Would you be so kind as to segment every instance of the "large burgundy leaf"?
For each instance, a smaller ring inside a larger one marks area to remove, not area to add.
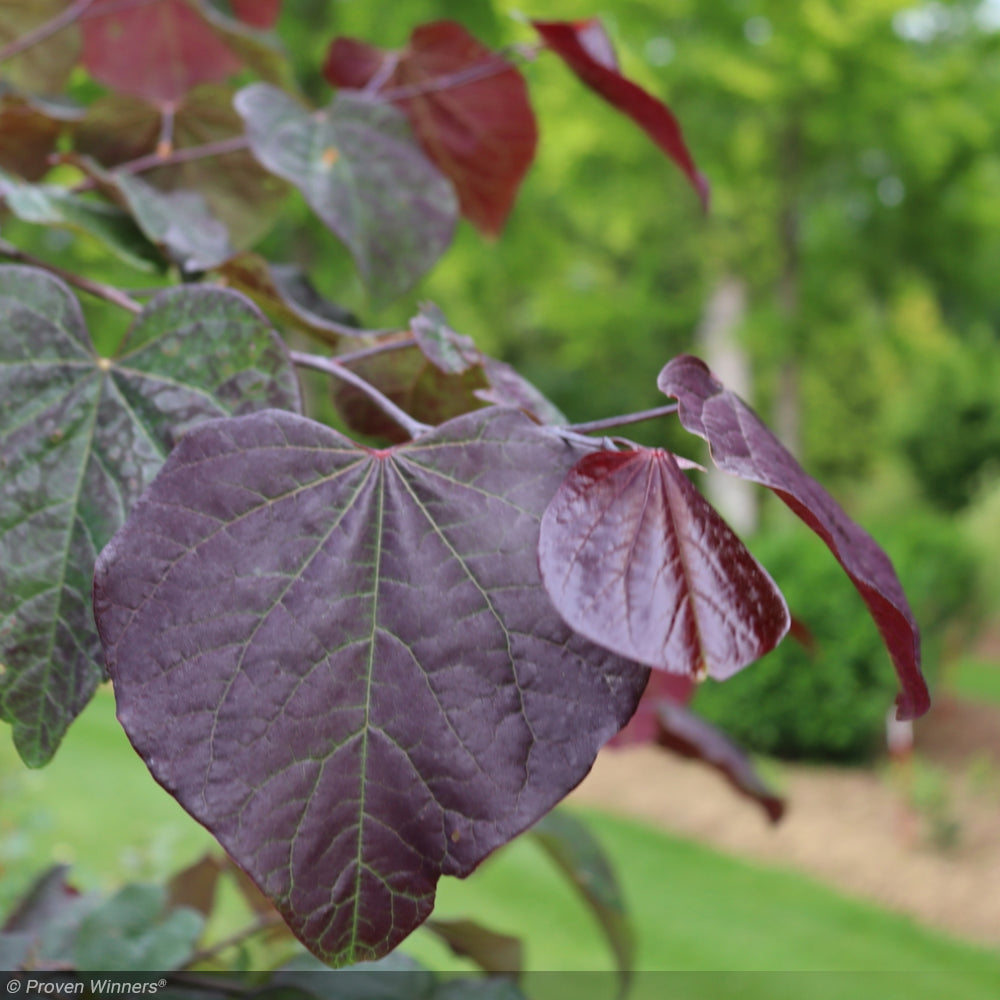
[[[657,380],[660,390],[678,400],[681,425],[709,442],[714,463],[726,472],[770,488],[827,544],[864,599],[886,644],[902,686],[897,702],[897,718],[910,719],[925,713],[930,706],[929,693],[920,668],[919,631],[894,568],[885,553],[865,531],[851,519],[823,487],[805,471],[752,410],[738,396],[723,387],[701,360],[691,356],[679,356],[665,366]]]
[[[484,232],[498,235],[513,205],[520,184],[533,159],[537,143],[537,128],[523,77],[515,67],[477,41],[464,27],[453,21],[440,21],[416,27],[403,52],[385,52],[358,40],[341,37],[332,42],[323,73],[334,86],[358,89],[368,86],[376,76],[379,90],[402,95],[392,99],[407,115],[415,133],[430,158],[455,185],[463,215]]]
[[[408,289],[436,262],[452,240],[458,206],[451,186],[415,143],[403,114],[391,106],[354,94],[340,93],[327,109],[313,114],[278,88],[265,84],[253,84],[238,91],[234,106],[244,119],[251,151],[266,168],[297,186],[318,216],[349,248],[366,283],[378,299],[390,298]]]
[[[572,446],[515,411],[492,408],[456,419],[408,445],[382,451],[361,448],[323,425],[280,411],[206,423],[187,434],[97,564],[94,603],[123,727],[159,782],[214,834],[270,897],[303,943],[325,960],[336,964],[382,956],[428,916],[440,874],[466,875],[491,851],[536,821],[587,774],[598,748],[626,722],[645,683],[646,670],[595,647],[571,631],[544,597],[535,555],[541,512],[577,454]]]
[[[618,110],[633,120],[682,170],[698,193],[703,205],[707,206],[709,195],[709,183],[698,170],[685,142],[679,122],[668,107],[641,87],[621,74],[614,59],[613,48],[600,22],[595,19],[577,22],[531,21],[545,42],[547,47],[556,53],[585,84]]]
[[[641,449],[624,452],[599,451],[585,455],[567,476],[543,517],[538,558],[545,587],[560,613],[572,627],[594,641],[625,656],[657,668],[701,679],[707,674],[722,681],[774,647],[789,629],[786,603],[772,581],[731,530],[683,474],[674,456],[661,449]]]

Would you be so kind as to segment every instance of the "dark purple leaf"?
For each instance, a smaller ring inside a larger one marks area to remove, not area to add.
[[[0,719],[13,724],[15,745],[27,764],[40,767],[50,759],[70,723],[89,700],[103,675],[100,648],[91,609],[92,573],[97,553],[122,523],[133,502],[152,479],[177,437],[200,420],[279,405],[298,407],[297,378],[282,344],[254,307],[239,295],[221,289],[179,288],[160,293],[136,318],[126,344],[113,359],[96,355],[77,300],[62,282],[35,268],[0,267],[0,605]]]
[[[547,592],[571,627],[605,647],[656,668],[700,679],[707,675],[724,680],[777,645],[790,626],[786,603],[768,575],[682,472],[674,456],[661,449],[637,449],[625,452],[596,451],[584,456],[564,480],[542,520],[539,549],[540,568]]]
[[[359,447],[327,427],[282,411],[211,422],[186,434],[123,528],[99,557],[95,582],[95,608],[124,728],[158,781],[212,832],[273,901],[303,943],[326,961],[339,964],[385,954],[428,916],[440,874],[468,875],[488,853],[536,821],[587,774],[598,748],[626,722],[645,683],[646,671],[590,644],[569,629],[543,595],[537,565],[538,522],[549,499],[579,451],[514,410],[489,409],[458,418],[405,446],[381,451]]]
[[[698,170],[684,140],[678,121],[666,105],[619,72],[610,41],[596,18],[578,22],[531,21],[532,26],[539,32],[547,47],[556,53],[584,83],[615,108],[630,118],[680,167],[698,193],[703,205],[707,207],[709,196],[709,183]]]
[[[551,812],[532,828],[531,834],[580,894],[599,922],[615,958],[621,983],[621,995],[625,997],[634,964],[635,938],[618,881],[610,862],[600,844],[581,820],[561,808]]]
[[[24,897],[19,902],[4,921],[0,930],[6,933],[20,932],[36,934],[42,931],[56,915],[80,896],[80,892],[69,884],[66,877],[69,871],[69,865],[54,865],[37,878]]]
[[[718,770],[737,791],[758,802],[772,823],[778,822],[784,814],[785,802],[763,780],[744,751],[720,730],[683,706],[666,700],[662,700],[655,706],[659,725],[656,741],[658,745],[689,759],[701,760]]]
[[[268,84],[252,84],[237,93],[235,107],[244,120],[251,151],[267,169],[298,187],[319,218],[348,246],[364,279],[377,299],[391,298],[410,288],[439,258],[451,241],[459,209],[452,187],[414,142],[405,118],[395,107],[355,93],[340,93],[326,110],[312,113],[287,94]]]
[[[523,946],[520,939],[492,931],[471,920],[440,920],[431,918],[425,925],[426,929],[446,943],[455,955],[468,958],[484,971],[491,974],[519,976],[523,967]]]
[[[607,745],[615,749],[638,744],[655,743],[659,737],[660,727],[658,708],[660,702],[664,700],[683,705],[689,702],[696,688],[696,682],[688,675],[668,673],[664,671],[653,670],[650,674],[649,680],[634,714],[625,727]]]
[[[902,689],[897,699],[897,714],[901,721],[923,715],[930,707],[929,693],[921,671],[919,631],[892,563],[880,547],[801,466],[758,417],[737,395],[725,389],[701,360],[687,355],[673,359],[661,372],[657,383],[662,392],[679,400],[679,418],[684,428],[708,441],[715,464],[723,471],[770,488],[827,544],[864,599],[892,658]]]

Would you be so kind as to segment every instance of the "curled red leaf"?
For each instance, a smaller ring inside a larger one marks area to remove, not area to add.
[[[807,473],[754,412],[736,395],[724,387],[700,359],[686,355],[673,359],[661,372],[657,383],[662,392],[678,400],[680,424],[709,443],[714,463],[725,472],[770,488],[827,544],[865,601],[890,654],[902,688],[897,700],[897,718],[910,719],[924,714],[930,707],[929,691],[921,671],[919,630],[890,559],[872,538],[849,517],[829,493]]]
[[[574,22],[552,21],[531,21],[548,48],[557,54],[582,81],[615,108],[633,120],[675,163],[685,174],[699,195],[703,206],[707,209],[710,189],[707,179],[699,172],[686,144],[679,122],[670,109],[660,100],[619,72],[612,45],[598,19]]]
[[[539,544],[539,562],[544,584],[556,608],[571,627],[598,644],[653,667],[702,679],[706,674],[720,680],[730,676],[776,646],[790,626],[786,604],[773,581],[681,471],[674,456],[661,449],[638,449],[627,452],[599,451],[584,456],[570,471],[543,516]]]

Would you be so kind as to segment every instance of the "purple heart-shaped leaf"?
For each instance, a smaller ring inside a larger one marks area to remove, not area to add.
[[[801,466],[760,419],[740,398],[724,387],[700,359],[685,354],[666,364],[657,381],[662,392],[679,400],[679,419],[686,429],[708,441],[714,463],[723,471],[770,488],[827,544],[864,599],[888,649],[902,686],[897,702],[897,716],[902,720],[915,718],[930,709],[930,696],[920,668],[919,630],[893,566],[882,549]]]
[[[789,627],[786,603],[771,579],[682,472],[674,456],[661,449],[641,448],[626,452],[601,451],[585,455],[565,478],[543,518],[539,546],[540,569],[547,591],[561,614],[574,629],[603,646],[656,668],[700,678],[709,675],[721,681],[776,646]]]
[[[384,955],[428,916],[440,874],[467,875],[491,851],[535,822],[586,775],[598,749],[629,719],[648,673],[574,635],[545,597],[537,569],[538,521],[579,449],[515,411],[492,408],[457,418],[409,444],[385,450],[363,449],[324,425],[279,411],[210,422],[188,432],[97,564],[94,604],[123,727],[158,781],[212,832],[276,905],[302,942],[325,961],[338,964]]]

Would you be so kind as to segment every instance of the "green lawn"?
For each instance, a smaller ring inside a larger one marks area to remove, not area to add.
[[[947,668],[948,689],[953,694],[969,700],[993,704],[1000,704],[1000,666],[995,662],[964,658]]]
[[[617,866],[638,932],[637,975],[632,994],[634,1000],[656,997],[858,997],[867,983],[879,998],[992,1000],[1000,994],[1000,956],[926,931],[907,920],[843,897],[799,875],[752,866],[628,820],[589,812],[588,821]],[[111,694],[103,690],[73,728],[50,767],[30,772],[18,763],[5,731],[0,753],[0,905],[5,909],[35,871],[57,859],[74,863],[74,878],[84,886],[110,888],[124,880],[158,878],[200,855],[213,841],[154,783],[114,721]],[[611,958],[591,915],[578,904],[573,891],[531,841],[518,841],[489,860],[469,880],[442,879],[437,916],[466,916],[526,939],[530,992],[541,1000],[614,996]],[[408,941],[408,950],[435,967],[462,968],[425,931]],[[545,975],[543,970],[578,970],[585,976]],[[754,972],[734,977],[721,974],[730,971]],[[240,919],[230,906],[226,921]],[[658,970],[675,970],[669,977],[655,974]]]

